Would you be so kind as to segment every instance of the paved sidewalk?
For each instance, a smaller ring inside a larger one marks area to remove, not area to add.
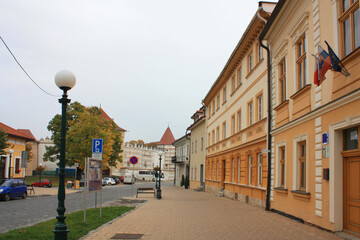
[[[58,187],[44,188],[46,187],[34,187],[35,195],[32,191],[30,194],[28,189],[28,197],[35,197],[42,196],[57,195],[58,193]],[[69,188],[65,188],[66,195],[67,194],[79,192],[82,192],[82,190],[77,190]]]
[[[331,240],[340,240],[342,239],[331,233],[306,224],[302,224],[298,222],[274,213],[268,212],[258,207],[254,207],[247,204],[225,198],[220,198],[208,193],[202,192],[197,192],[176,187],[162,187],[163,200],[158,200],[146,195],[140,195],[139,199],[149,199],[149,201],[123,217],[118,219],[95,232],[86,238],[86,240],[105,240],[110,239],[117,233],[144,234],[141,239],[146,240],[158,239],[163,240],[185,240],[193,239],[197,240],[226,239],[242,240],[251,239],[295,239],[318,240],[322,239]]]

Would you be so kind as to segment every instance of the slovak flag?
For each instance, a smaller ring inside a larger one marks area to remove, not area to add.
[[[331,65],[331,60],[328,53],[319,45],[318,46],[318,53],[315,57],[315,66],[314,81],[314,85],[315,83],[318,87],[325,79],[325,73],[330,69]]]

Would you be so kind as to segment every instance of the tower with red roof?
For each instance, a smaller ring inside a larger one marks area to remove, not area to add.
[[[172,144],[175,140],[175,139],[170,128],[171,127],[168,127],[163,135],[161,139],[157,144],[157,147],[161,149],[164,153],[163,157],[162,158],[163,162],[162,166],[162,170],[164,173],[164,180],[173,180],[174,178],[175,165],[172,163],[172,159],[175,155],[175,148]]]

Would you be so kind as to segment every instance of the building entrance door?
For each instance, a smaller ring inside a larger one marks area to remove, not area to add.
[[[203,176],[204,172],[204,167],[202,163],[200,166],[200,183],[202,187],[204,184]]]
[[[220,180],[221,187],[224,187],[225,185],[224,181],[225,183],[226,168],[226,160],[223,160],[222,163],[222,167],[221,182]]]
[[[356,150],[348,153],[343,153],[344,158],[343,163],[344,163],[343,186],[344,191],[343,195],[344,203],[343,207],[344,209],[344,216],[343,220],[344,226],[344,231],[354,234],[352,235],[360,236],[360,150]]]

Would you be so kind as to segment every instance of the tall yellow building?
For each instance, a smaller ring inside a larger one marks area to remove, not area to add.
[[[280,0],[259,37],[267,41],[271,51],[272,111],[273,118],[271,134],[272,138],[272,173],[271,210],[292,215],[305,221],[333,231],[344,231],[360,237],[360,160],[359,137],[360,115],[360,13],[358,0],[313,0],[291,1]],[[347,77],[339,72],[327,71],[325,81],[320,86],[314,85],[315,60],[313,56],[319,53],[319,43],[327,52],[326,40],[349,72]]]
[[[267,113],[265,107],[267,103],[267,57],[258,40],[259,35],[265,25],[264,20],[268,18],[276,3],[259,2],[260,8],[255,14],[220,75],[211,88],[203,101],[206,107],[207,150],[206,161],[205,190],[209,192],[214,192],[234,199],[259,205],[265,206],[267,179],[267,155],[262,153],[267,144]]]

